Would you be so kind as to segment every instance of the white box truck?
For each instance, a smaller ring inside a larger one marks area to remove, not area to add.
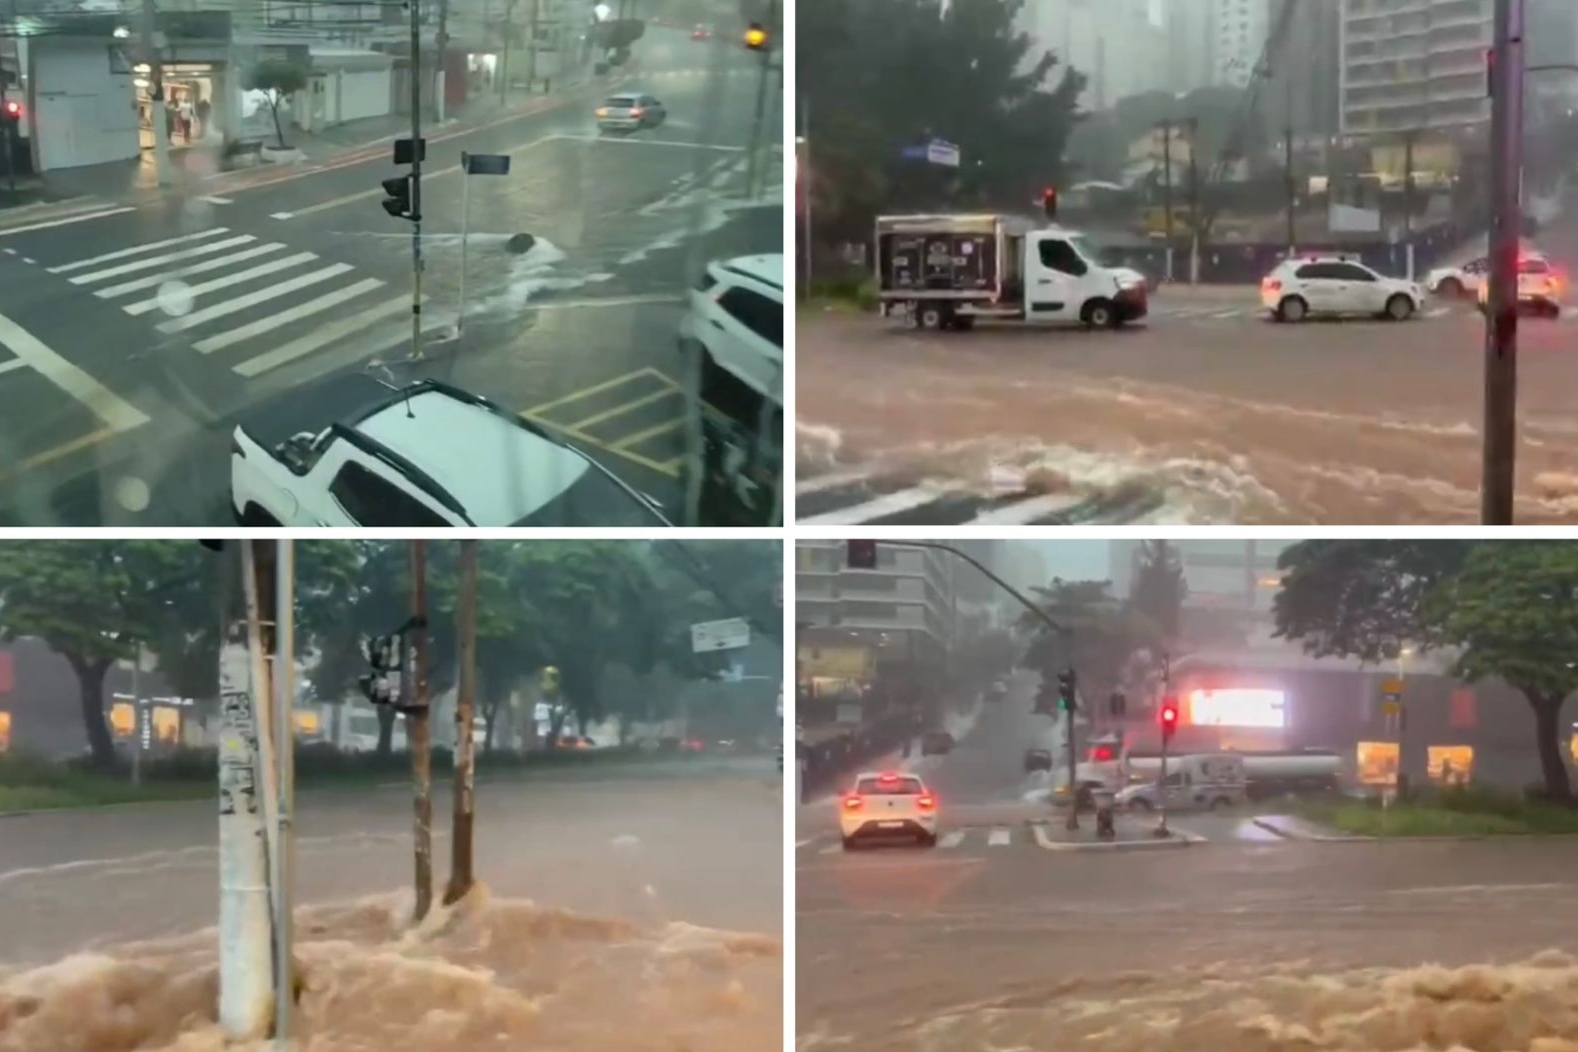
[[[980,319],[1031,324],[1079,324],[1089,328],[1116,328],[1147,315],[1148,293],[1145,277],[1135,270],[1105,266],[1096,247],[1078,232],[1057,225],[1037,227],[1032,221],[999,214],[882,216],[876,220],[876,280],[885,315],[905,317],[914,328],[967,331]]]

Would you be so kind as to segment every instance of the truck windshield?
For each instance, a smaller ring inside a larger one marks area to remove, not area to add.
[[[1106,252],[1101,246],[1085,235],[1072,235],[1067,239],[1077,253],[1090,264],[1101,266],[1110,265]]]

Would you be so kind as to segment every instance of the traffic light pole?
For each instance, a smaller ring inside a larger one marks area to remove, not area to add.
[[[410,18],[410,87],[412,155],[410,181],[411,185],[413,285],[412,301],[411,360],[420,360],[422,356],[421,337],[421,291],[423,267],[421,245],[421,172],[422,149],[420,109],[422,93],[420,51],[420,0],[409,0]]]
[[[1160,767],[1158,785],[1158,804],[1159,822],[1153,834],[1158,838],[1166,838],[1170,836],[1167,821],[1167,763],[1170,734],[1164,723],[1161,735]],[[1170,654],[1163,652],[1162,694],[1164,701],[1170,694]]]
[[[1071,701],[1066,710],[1067,717],[1066,730],[1066,746],[1068,766],[1068,784],[1070,804],[1066,827],[1069,831],[1079,830],[1078,815],[1079,798],[1077,788],[1076,765],[1076,750],[1075,705]]]
[[[1481,523],[1488,525],[1511,525],[1513,518],[1515,483],[1516,425],[1517,270],[1521,227],[1521,195],[1524,65],[1524,0],[1496,0],[1492,75],[1491,164],[1492,224],[1490,236],[1490,268],[1484,363],[1484,412],[1482,458]]]

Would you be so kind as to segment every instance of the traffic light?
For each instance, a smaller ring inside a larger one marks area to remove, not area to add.
[[[1077,710],[1077,683],[1075,671],[1071,668],[1067,668],[1058,674],[1057,681],[1057,695],[1060,709],[1072,713]]]
[[[1126,696],[1121,692],[1114,691],[1109,698],[1109,712],[1112,717],[1123,718],[1126,716]]]
[[[853,569],[875,569],[877,565],[877,542],[873,540],[848,540],[847,545],[847,567]]]
[[[1164,744],[1170,741],[1178,729],[1179,715],[1178,705],[1176,699],[1169,697],[1163,699],[1159,715],[1160,719],[1162,740]]]
[[[1058,190],[1054,187],[1046,187],[1042,192],[1042,204],[1046,219],[1053,220],[1057,219],[1058,201]]]
[[[381,185],[387,197],[381,202],[386,212],[392,216],[412,220],[421,218],[414,213],[412,202],[412,184],[409,176],[398,176],[381,181]]]
[[[759,23],[753,23],[748,26],[743,35],[744,44],[749,51],[766,52],[769,48],[769,35],[764,27]]]
[[[22,106],[20,101],[16,100],[6,100],[0,110],[0,118],[8,122],[15,122],[19,121],[22,113]]]

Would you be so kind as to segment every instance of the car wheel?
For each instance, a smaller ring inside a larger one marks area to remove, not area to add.
[[[932,848],[936,847],[937,842],[937,838],[935,834],[922,833],[918,838],[918,842],[921,847]]]
[[[1231,806],[1231,801],[1223,797],[1218,797],[1211,802],[1210,809],[1214,812],[1224,811]]]
[[[1436,291],[1439,295],[1454,299],[1461,298],[1465,295],[1466,289],[1462,282],[1454,277],[1448,277],[1438,284]]]
[[[1104,300],[1093,300],[1085,305],[1082,311],[1082,320],[1086,326],[1093,329],[1114,327],[1116,315],[1111,304]]]
[[[1277,313],[1279,320],[1294,323],[1303,321],[1308,316],[1308,306],[1306,301],[1297,296],[1291,296],[1280,302]]]
[[[283,524],[276,519],[255,503],[248,502],[238,520],[241,526],[250,528],[279,527]]]
[[[1386,307],[1386,316],[1393,321],[1404,321],[1410,318],[1414,311],[1414,304],[1410,297],[1402,294],[1396,294],[1388,300]]]
[[[1143,798],[1139,798],[1130,803],[1130,810],[1144,812],[1150,812],[1153,808],[1149,800]]]

